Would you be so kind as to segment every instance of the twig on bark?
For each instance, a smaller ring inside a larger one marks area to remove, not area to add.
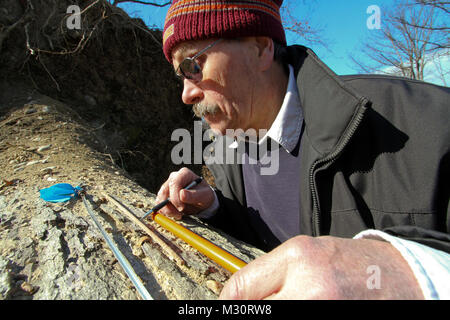
[[[137,225],[150,236],[153,241],[155,242],[165,251],[169,258],[176,261],[178,264],[182,265],[186,264],[182,257],[178,254],[159,237],[156,233],[157,232],[155,228],[143,222],[137,217],[135,216],[133,212],[112,196],[105,193],[101,194],[109,201],[116,205],[120,212],[126,216],[126,217]]]

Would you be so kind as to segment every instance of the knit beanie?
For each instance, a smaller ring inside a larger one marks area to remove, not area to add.
[[[171,53],[174,47],[182,42],[192,40],[202,40],[212,38],[232,38],[254,36],[267,36],[280,43],[286,44],[285,32],[281,22],[280,10],[283,0],[174,0],[168,11],[165,21],[163,36],[163,50],[167,60],[172,64],[172,58]]]

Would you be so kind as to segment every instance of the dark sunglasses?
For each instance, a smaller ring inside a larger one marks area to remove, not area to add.
[[[187,79],[197,82],[201,80],[201,72],[202,70],[198,63],[195,60],[209,49],[224,39],[219,39],[206,47],[200,51],[192,57],[185,58],[179,65],[176,71],[176,75],[182,79],[182,80]]]

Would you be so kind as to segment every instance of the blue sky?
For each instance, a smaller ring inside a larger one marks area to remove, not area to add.
[[[372,14],[367,14],[367,8],[372,5],[378,5],[381,10],[383,6],[392,2],[392,0],[317,0],[307,8],[303,5],[298,4],[295,12],[300,17],[303,15],[302,10],[311,16],[311,24],[323,30],[323,35],[328,44],[328,50],[320,47],[311,47],[322,60],[334,71],[339,74],[348,74],[357,73],[357,71],[350,61],[349,54],[359,50],[360,42],[371,32],[377,32],[377,30],[369,30],[367,27],[367,21]],[[291,32],[287,32],[288,44],[302,44],[302,39],[294,36]]]
[[[371,15],[367,13],[367,8],[372,5],[377,5],[381,10],[381,28],[382,26],[382,12],[383,6],[392,4],[394,0],[319,0],[313,1],[285,0],[284,2],[290,1],[294,9],[292,12],[295,17],[309,17],[312,25],[323,30],[322,35],[327,41],[328,49],[320,47],[310,46],[316,53],[332,70],[341,75],[358,73],[358,69],[351,61],[349,57],[349,53],[354,53],[359,51],[361,43],[367,36],[371,32],[377,32],[377,30],[369,30],[367,26],[367,21]],[[141,18],[150,27],[157,27],[162,29],[167,11],[168,7],[159,8],[155,7],[129,3],[119,5],[131,16]],[[288,44],[305,44],[302,39],[290,32],[286,33]]]

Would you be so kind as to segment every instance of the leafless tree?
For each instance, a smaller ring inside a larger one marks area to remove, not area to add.
[[[351,58],[361,71],[368,73],[381,72],[398,75],[414,79],[424,80],[424,67],[431,62],[449,55],[448,32],[440,28],[442,21],[437,11],[440,7],[432,6],[430,1],[423,2],[416,0],[396,0],[392,8],[385,8],[382,12],[382,28],[378,30],[373,30],[363,44],[362,52],[364,59],[358,58],[351,54]],[[432,1],[438,6],[444,3],[440,1]],[[441,70],[441,74],[446,74],[445,70]],[[371,62],[366,63],[368,57]]]
[[[322,29],[312,25],[309,15],[305,14],[301,17],[296,16],[292,13],[296,5],[300,3],[307,7],[311,7],[315,0],[311,1],[301,0],[303,1],[285,0],[281,9],[281,14],[285,31],[293,33],[300,38],[306,45],[310,45],[327,47],[323,35]],[[130,0],[110,0],[110,2],[114,7],[122,3],[134,3],[159,7],[164,7],[170,5],[173,1],[152,1]]]
[[[430,0],[415,0],[408,4],[410,6],[419,6],[431,8],[434,10],[435,17],[433,25],[423,24],[405,20],[401,20],[401,22],[410,26],[418,28],[433,30],[434,32],[434,40],[430,41],[430,45],[434,46],[436,50],[437,49],[450,49],[450,40],[449,38],[450,28],[448,24],[448,20],[450,17],[450,2],[446,1]]]
[[[414,4],[423,5],[427,6],[434,7],[448,14],[450,13],[450,3],[449,1],[429,0],[414,0]]]
[[[322,27],[315,25],[311,22],[313,7],[315,0],[309,1],[304,0],[300,1],[289,0],[285,0],[281,9],[281,14],[283,22],[283,25],[286,31],[295,34],[303,44],[315,47],[321,46],[322,47],[328,49],[328,45],[327,44],[329,41],[325,39]],[[307,11],[300,17],[292,12],[298,4],[302,4],[304,9]]]

